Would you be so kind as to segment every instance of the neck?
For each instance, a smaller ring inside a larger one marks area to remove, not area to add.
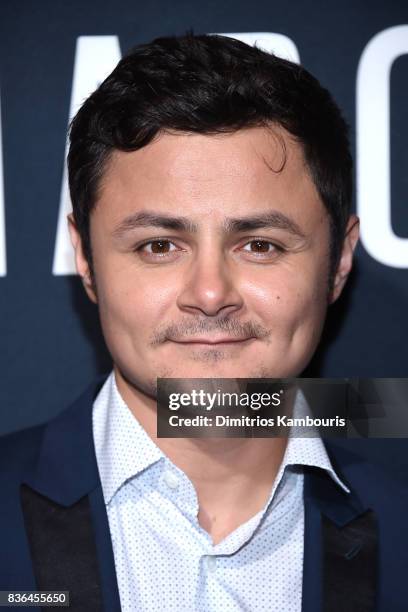
[[[286,448],[287,438],[157,438],[156,401],[148,397],[123,378],[119,371],[115,368],[115,376],[118,389],[127,406],[153,441],[174,464],[185,473],[195,487],[199,504],[198,522],[212,537],[215,544],[263,508],[269,496]]]

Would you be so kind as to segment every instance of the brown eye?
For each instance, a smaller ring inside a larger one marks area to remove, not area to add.
[[[156,241],[151,241],[142,246],[141,249],[144,252],[150,254],[165,255],[176,249],[170,247],[172,246],[174,247],[173,243],[167,240],[154,240]]]
[[[261,254],[266,253],[270,253],[277,248],[271,242],[262,240],[252,240],[245,245],[245,247],[250,247],[243,250],[249,251],[255,253],[259,253]]]
[[[151,251],[154,253],[159,253],[168,252],[169,250],[169,242],[167,241],[156,241],[151,243]]]

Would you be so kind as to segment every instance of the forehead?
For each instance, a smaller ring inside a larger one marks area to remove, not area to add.
[[[209,135],[187,133],[162,133],[142,149],[132,152],[114,151],[103,176],[96,212],[110,218],[112,222],[119,221],[122,216],[144,208],[169,213],[187,214],[203,219],[203,215],[214,222],[224,216],[255,213],[268,208],[289,212],[299,218],[304,217],[306,221],[312,212],[322,215],[323,207],[305,162],[301,145],[282,128],[275,126],[270,128],[260,127],[240,130],[231,134]]]

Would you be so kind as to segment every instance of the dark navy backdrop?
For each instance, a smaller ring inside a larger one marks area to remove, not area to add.
[[[387,29],[408,24],[407,2],[306,0],[286,3],[269,0],[209,0],[205,3],[194,0],[153,1],[118,0],[114,3],[50,0],[3,0],[0,6],[0,83],[4,188],[0,195],[5,221],[3,236],[5,274],[0,279],[0,313],[1,337],[0,434],[40,422],[62,410],[96,374],[109,370],[110,362],[100,334],[96,308],[89,303],[76,276],[52,274],[62,178],[66,132],[69,115],[76,44],[79,36],[117,35],[122,52],[136,44],[161,35],[178,34],[192,27],[194,31],[227,33],[268,32],[284,34],[295,43],[302,63],[332,91],[351,126],[354,153],[356,141],[356,83],[358,67],[364,48],[375,35]],[[358,250],[356,270],[344,297],[331,310],[324,342],[307,374],[321,376],[407,377],[408,373],[408,275],[407,246],[395,265],[386,265],[362,245]],[[406,50],[393,62],[390,79],[391,222],[395,236],[408,237],[407,122],[408,64],[408,34]],[[388,457],[401,459],[401,443],[386,444]],[[385,204],[381,200],[371,202],[374,211]]]

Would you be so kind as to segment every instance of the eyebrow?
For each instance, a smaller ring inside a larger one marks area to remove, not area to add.
[[[194,233],[198,232],[198,226],[186,217],[176,217],[148,212],[139,213],[133,214],[127,217],[117,226],[113,232],[114,237],[120,237],[129,232],[140,227],[157,227],[172,230]]]
[[[136,213],[128,216],[114,229],[113,233],[114,237],[120,238],[135,229],[142,227],[156,227],[164,229],[194,233],[198,233],[198,225],[186,217],[180,216],[175,217],[167,215],[159,214],[147,211],[148,212]],[[305,234],[294,220],[280,212],[276,211],[269,211],[267,213],[236,218],[227,218],[223,224],[223,230],[227,233],[236,233],[260,229],[275,228],[284,230],[294,235],[304,238]]]
[[[263,228],[275,228],[284,230],[290,233],[304,238],[305,234],[294,220],[280,212],[276,211],[272,211],[262,214],[238,218],[228,218],[225,223],[225,229],[228,233],[250,231]]]

